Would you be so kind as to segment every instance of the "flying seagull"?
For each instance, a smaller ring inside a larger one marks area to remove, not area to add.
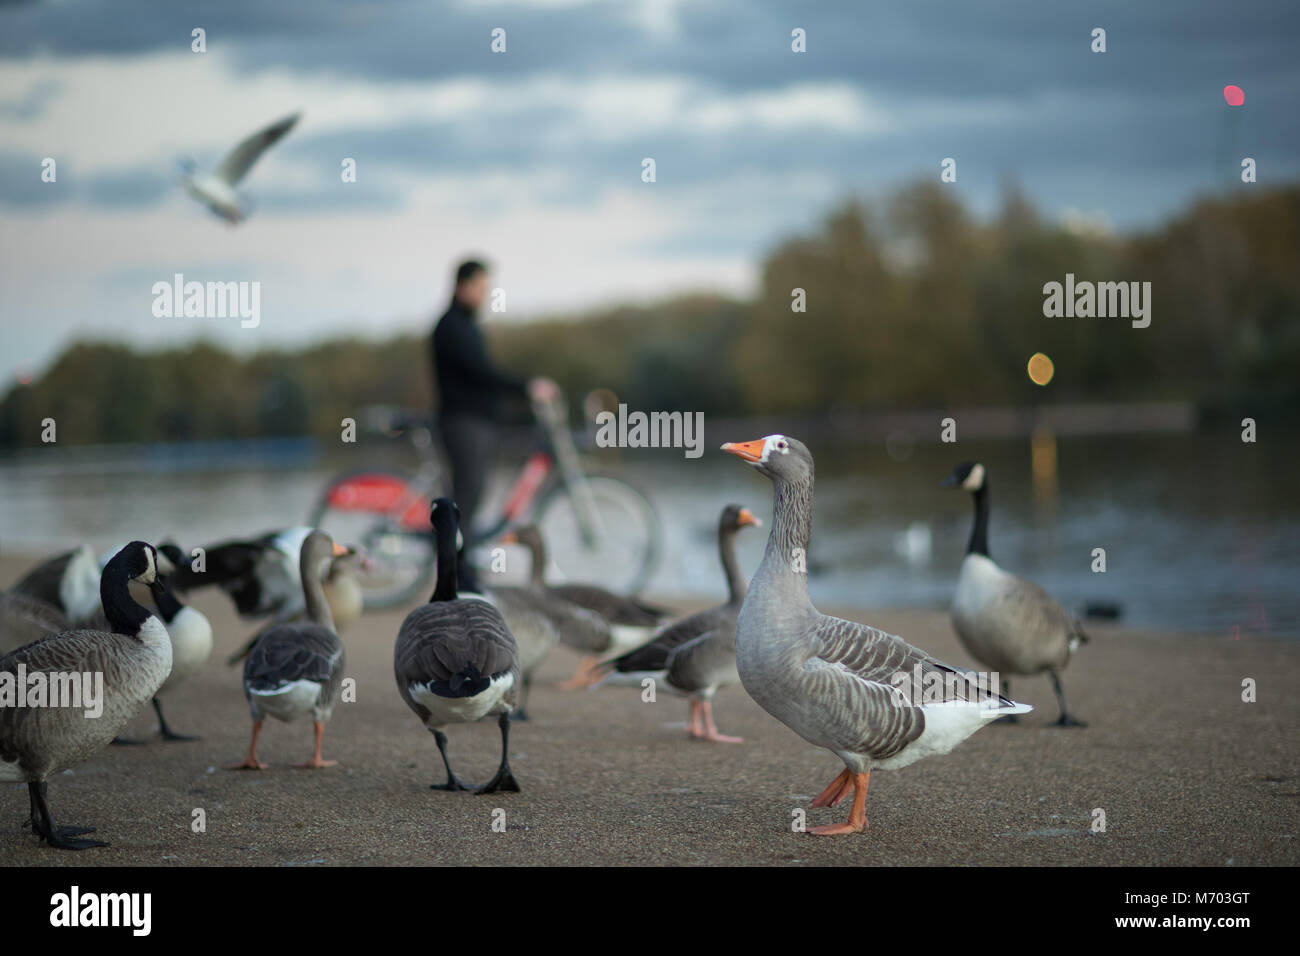
[[[184,160],[181,165],[184,173],[183,181],[187,192],[229,223],[236,224],[246,219],[248,207],[234,189],[262,154],[291,130],[302,114],[298,112],[280,120],[244,139],[226,156],[218,168],[212,174],[195,176],[196,166],[192,160]]]

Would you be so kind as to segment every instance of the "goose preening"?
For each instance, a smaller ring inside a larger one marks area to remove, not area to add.
[[[192,160],[183,160],[181,166],[184,174],[183,181],[186,191],[216,214],[231,224],[236,224],[247,218],[248,206],[241,199],[235,188],[262,154],[290,131],[301,116],[300,112],[284,118],[245,138],[228,153],[214,172],[204,175],[196,175],[196,167]]]
[[[0,781],[22,781],[28,783],[32,829],[52,847],[79,850],[107,843],[78,838],[94,829],[56,825],[47,804],[47,777],[74,765],[105,747],[164,683],[172,667],[172,643],[161,621],[131,597],[129,582],[156,584],[157,564],[155,548],[137,540],[127,545],[108,563],[101,576],[101,600],[111,631],[75,630],[56,633],[0,657],[0,681],[15,680],[21,668],[27,675],[44,674],[52,694],[56,674],[66,688],[68,676],[77,675],[85,685],[92,675],[103,683],[93,707],[101,712],[92,717],[85,695],[71,707],[66,699],[61,706],[0,706]],[[21,695],[28,689],[14,684]]]
[[[315,770],[336,765],[337,761],[323,761],[321,749],[324,729],[339,695],[345,666],[345,650],[337,635],[321,581],[322,566],[332,556],[342,555],[346,551],[322,531],[312,531],[301,544],[299,561],[306,611],[306,621],[281,623],[262,633],[246,659],[243,674],[243,686],[253,722],[249,751],[243,762],[227,769],[262,770],[268,766],[257,759],[256,746],[266,715],[287,722],[308,714],[312,715],[316,743],[313,757],[299,767]]]
[[[42,600],[21,593],[0,593],[0,655],[54,633],[69,630],[72,626],[59,608]]]
[[[569,690],[590,686],[598,677],[596,669],[600,663],[646,643],[671,616],[668,611],[593,585],[569,584],[550,586],[545,583],[546,549],[539,527],[528,525],[507,533],[500,541],[521,545],[529,552],[531,563],[529,578],[531,588],[536,592],[596,615],[601,626],[588,626],[590,619],[575,620],[572,626],[562,627],[560,641],[566,645],[585,654],[573,677],[558,687]]]
[[[747,508],[731,503],[723,509],[718,526],[718,548],[729,595],[726,603],[689,616],[665,628],[650,642],[601,666],[602,682],[624,678],[637,683],[648,675],[690,696],[689,734],[695,738],[714,742],[741,743],[744,738],[721,735],[718,731],[712,715],[711,700],[717,688],[738,682],[735,653],[736,620],[747,592],[747,582],[740,570],[735,553],[735,535],[745,526],[761,526],[761,522]]]
[[[811,834],[826,835],[861,831],[866,826],[865,801],[871,769],[899,769],[927,756],[947,753],[998,714],[1027,712],[1032,709],[974,686],[969,673],[957,670],[882,630],[821,614],[809,600],[805,560],[811,536],[814,472],[813,456],[802,443],[779,434],[754,441],[724,444],[721,449],[742,458],[774,483],[773,523],[762,561],[752,580],[738,618],[736,634],[737,667],[742,685],[758,704],[808,742],[837,754],[847,768],[812,802],[812,807],[835,806],[853,790],[853,805],[848,822],[811,828]],[[898,687],[911,686],[918,675],[927,687],[920,699],[900,694]]]
[[[509,712],[516,706],[521,681],[518,647],[503,616],[492,603],[477,596],[458,595],[458,557],[459,511],[452,499],[442,498],[433,501],[430,518],[437,552],[437,582],[430,601],[412,611],[401,624],[395,647],[394,670],[399,695],[435,738],[447,773],[447,783],[431,785],[431,789],[472,791],[478,793],[519,790],[508,763]],[[495,776],[481,788],[464,783],[452,772],[442,728],[451,723],[471,723],[496,714],[501,736],[501,760]]]
[[[100,609],[101,568],[92,549],[86,544],[74,549],[57,555],[36,566],[10,588],[10,593],[33,597],[58,609],[69,622],[77,626],[88,622]]]
[[[974,522],[960,573],[952,610],[953,627],[966,650],[981,664],[1005,675],[1031,676],[1046,672],[1051,677],[1061,712],[1055,726],[1087,726],[1068,713],[1059,674],[1080,644],[1088,640],[1076,618],[1039,586],[1001,569],[989,556],[987,536],[989,511],[988,475],[982,463],[966,461],[958,464],[942,483],[943,487],[958,487],[971,492],[974,503]],[[1009,683],[1004,681],[1004,690],[1009,693]]]

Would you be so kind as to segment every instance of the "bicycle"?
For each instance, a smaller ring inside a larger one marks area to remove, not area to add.
[[[657,567],[662,543],[659,516],[646,496],[621,478],[585,471],[568,425],[566,407],[559,401],[533,404],[533,413],[545,436],[544,446],[530,453],[513,483],[500,514],[485,529],[465,534],[466,550],[497,540],[508,530],[529,523],[539,524],[548,541],[550,572],[563,581],[602,580],[606,585],[633,595],[642,589]],[[405,435],[420,460],[413,474],[380,468],[343,471],[329,481],[309,516],[310,524],[365,549],[369,560],[361,580],[366,608],[386,608],[404,604],[428,587],[437,561],[428,517],[433,498],[448,493],[428,418],[398,413],[377,429],[389,436]]]

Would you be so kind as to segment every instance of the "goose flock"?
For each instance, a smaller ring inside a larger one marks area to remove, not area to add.
[[[953,628],[964,650],[986,673],[947,663],[885,631],[821,613],[810,600],[807,575],[814,495],[814,456],[801,441],[776,434],[721,446],[771,483],[771,522],[761,563],[747,582],[735,552],[737,534],[763,524],[748,507],[730,503],[720,510],[716,541],[726,600],[687,617],[589,583],[546,583],[546,544],[537,526],[517,527],[501,540],[523,546],[530,562],[523,585],[481,585],[464,552],[458,505],[448,497],[432,501],[429,528],[437,558],[433,595],[408,614],[395,635],[393,664],[397,695],[433,736],[447,777],[431,789],[488,794],[521,790],[510,765],[510,723],[523,718],[529,688],[542,661],[560,644],[584,656],[569,688],[630,684],[679,694],[689,699],[688,737],[709,743],[742,744],[717,730],[711,705],[718,690],[738,683],[761,708],[808,743],[832,753],[844,767],[810,804],[831,808],[852,797],[847,821],[808,828],[815,835],[862,832],[870,773],[948,753],[990,721],[1015,719],[1033,709],[1010,698],[1008,676],[1049,675],[1060,706],[1059,727],[1084,727],[1067,709],[1059,675],[1086,637],[1076,620],[1044,590],[994,564],[988,549],[989,482],[982,463],[960,462],[943,484],[971,492],[976,515],[951,606]],[[320,771],[337,763],[322,756],[323,735],[347,678],[347,656],[340,634],[362,614],[361,553],[315,528],[294,528],[184,552],[176,543],[130,542],[98,558],[88,546],[67,551],[38,564],[0,596],[0,781],[27,783],[31,832],[51,847],[76,850],[107,844],[83,837],[91,829],[56,825],[47,798],[48,778],[123,740],[119,733],[147,702],[153,706],[163,741],[195,741],[170,729],[160,698],[206,668],[214,645],[211,624],[183,598],[196,589],[216,587],[228,596],[240,617],[260,626],[230,663],[242,663],[242,686],[252,723],[247,755],[228,770],[265,771],[256,749],[267,717],[286,723],[309,717],[314,732],[312,756],[299,766]],[[502,744],[497,772],[484,784],[468,784],[455,775],[448,752],[448,727],[495,719]],[[24,706],[24,674],[75,677],[84,682],[74,702]]]

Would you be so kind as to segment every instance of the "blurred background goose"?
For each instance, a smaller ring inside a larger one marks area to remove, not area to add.
[[[0,593],[0,655],[54,633],[71,629],[71,624],[57,607],[39,599],[24,594]]]
[[[67,620],[75,625],[86,624],[100,609],[101,568],[92,549],[86,544],[57,555],[37,565],[10,588],[10,593],[33,597],[58,609]]]
[[[286,117],[245,138],[228,153],[214,172],[206,175],[196,175],[197,165],[190,159],[181,160],[184,187],[190,195],[205,205],[214,213],[233,225],[245,220],[248,213],[248,203],[242,200],[235,188],[263,153],[287,134],[301,117],[300,112]]]
[[[711,701],[718,688],[738,682],[735,659],[735,630],[737,617],[747,592],[747,582],[740,570],[735,551],[735,537],[740,528],[762,524],[747,508],[731,503],[722,510],[718,527],[718,548],[729,595],[726,603],[689,616],[663,629],[652,641],[598,668],[602,683],[611,680],[622,683],[621,677],[637,684],[646,677],[662,680],[670,687],[691,695],[688,731],[693,738],[716,742],[741,743],[743,738],[720,735],[713,720]]]
[[[157,576],[156,552],[151,545],[134,540],[111,559],[101,575],[101,600],[111,631],[73,630],[53,634],[0,657],[0,674],[16,675],[21,666],[27,673],[95,675],[103,681],[94,707],[63,706],[0,706],[0,780],[28,783],[32,829],[52,847],[75,850],[108,844],[79,837],[94,829],[56,825],[47,802],[47,778],[84,760],[107,745],[148,700],[152,699],[168,676],[172,665],[172,642],[161,621],[132,598],[128,584],[132,581],[154,586]],[[86,713],[93,709],[101,710],[92,720]]]
[[[517,702],[521,680],[517,644],[500,612],[486,599],[458,595],[458,557],[459,511],[452,499],[442,498],[433,501],[430,516],[437,556],[437,583],[430,602],[413,610],[402,623],[395,644],[394,673],[400,697],[434,736],[447,773],[446,783],[431,785],[431,789],[472,791],[478,793],[519,792],[508,761],[509,715]],[[482,787],[465,784],[453,773],[446,749],[447,739],[441,728],[450,723],[471,723],[496,714],[501,736],[501,760],[495,776]]]
[[[590,627],[590,619],[583,617],[572,618],[570,626],[561,626],[561,642],[586,655],[570,680],[558,686],[562,689],[574,689],[590,686],[600,677],[595,668],[603,661],[622,654],[649,641],[660,627],[670,619],[671,611],[641,602],[635,598],[622,596],[595,585],[580,584],[546,585],[545,580],[547,553],[541,530],[536,525],[528,525],[507,533],[502,539],[502,543],[522,545],[529,553],[531,562],[529,576],[530,588],[554,600],[596,614],[603,627]]]
[[[946,753],[986,724],[991,715],[1030,710],[968,680],[968,675],[905,643],[901,638],[865,625],[820,614],[809,599],[805,559],[811,536],[814,472],[813,456],[803,444],[781,434],[753,441],[723,444],[722,449],[748,462],[773,482],[774,506],[773,523],[761,565],[754,576],[739,615],[736,634],[737,665],[742,685],[758,704],[808,742],[833,752],[846,767],[811,804],[816,807],[835,806],[852,791],[854,798],[848,822],[811,828],[813,835],[833,835],[860,831],[866,826],[865,799],[872,768],[899,769],[927,756]],[[919,676],[933,696],[899,694],[899,679]]]
[[[962,644],[977,662],[1004,675],[1036,675],[1046,672],[1052,681],[1061,712],[1054,726],[1087,726],[1068,713],[1059,672],[1066,666],[1077,647],[1088,640],[1076,618],[1039,586],[1001,569],[989,556],[987,536],[990,503],[987,469],[978,462],[967,461],[958,464],[941,484],[970,491],[974,502],[974,522],[961,568],[952,610],[953,627]],[[1010,694],[1009,681],[1003,681],[1003,692]]]
[[[257,759],[256,746],[266,715],[288,722],[311,713],[316,741],[313,757],[298,767],[318,770],[338,763],[322,759],[323,732],[339,694],[346,662],[344,648],[335,630],[321,579],[323,564],[332,556],[342,555],[345,550],[322,531],[312,531],[301,544],[299,562],[307,620],[277,624],[261,635],[245,660],[243,684],[253,722],[249,751],[244,761],[227,769],[262,770],[268,766]]]

